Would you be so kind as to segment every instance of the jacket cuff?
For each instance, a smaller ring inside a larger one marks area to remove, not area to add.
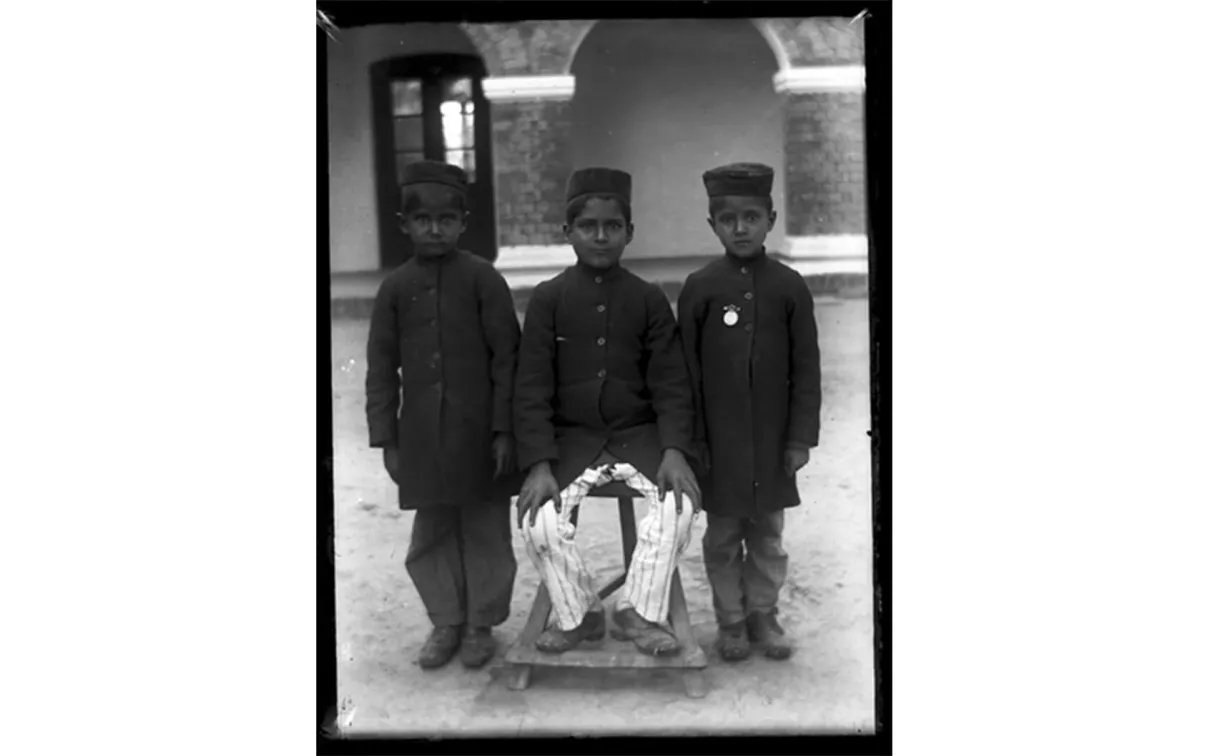
[[[544,461],[550,462],[552,466],[558,461],[559,457],[557,449],[552,446],[542,449],[518,449],[517,456],[518,467],[522,472],[526,472],[535,465]]]
[[[675,449],[681,452],[688,459],[697,459],[698,455],[696,451],[697,447],[693,444],[679,441],[673,441],[662,445],[662,453],[670,449]]]

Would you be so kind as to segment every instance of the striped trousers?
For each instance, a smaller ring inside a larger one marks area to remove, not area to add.
[[[660,502],[657,486],[628,463],[617,462],[587,469],[561,492],[562,509],[558,512],[550,501],[539,508],[535,524],[531,526],[526,516],[522,528],[522,535],[529,553],[550,595],[557,626],[566,632],[581,624],[586,613],[599,603],[593,580],[574,541],[576,527],[571,520],[572,514],[592,488],[613,481],[621,481],[640,494],[648,505],[647,514],[636,527],[636,544],[627,578],[619,593],[617,608],[634,608],[639,615],[650,622],[663,623],[667,618],[672,576],[680,557],[688,545],[696,514],[689,496],[682,495],[682,513],[677,516],[674,494],[670,492]]]

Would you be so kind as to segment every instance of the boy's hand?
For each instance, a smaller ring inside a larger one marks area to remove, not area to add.
[[[523,484],[518,498],[517,507],[518,513],[517,520],[518,528],[522,528],[525,516],[528,512],[530,516],[530,527],[535,526],[538,509],[549,500],[553,500],[556,511],[561,511],[562,503],[557,482],[551,470],[549,462],[539,462],[532,467]]]
[[[495,463],[495,471],[494,478],[498,479],[503,475],[515,472],[514,442],[512,436],[506,433],[497,433],[493,439],[492,452]]]
[[[671,449],[665,450],[661,464],[658,470],[656,482],[661,503],[668,491],[674,492],[677,516],[682,512],[682,495],[690,496],[695,513],[701,511],[701,494],[695,477],[681,450]]]
[[[810,450],[798,448],[786,448],[784,455],[784,462],[786,474],[792,477],[804,466],[810,461]]]
[[[384,467],[393,481],[398,485],[399,483],[399,472],[400,462],[398,448],[393,446],[383,447],[383,455]]]

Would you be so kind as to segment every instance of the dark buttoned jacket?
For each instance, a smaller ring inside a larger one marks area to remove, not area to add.
[[[801,274],[762,253],[748,261],[725,254],[689,276],[678,299],[678,318],[693,384],[697,411],[696,442],[709,446],[710,471],[702,477],[703,507],[709,512],[726,516],[747,517],[800,504],[794,476],[785,474],[783,460],[786,447],[814,448],[819,440],[821,397],[820,359],[813,299]]]
[[[674,448],[692,454],[693,406],[689,377],[672,309],[661,289],[619,266],[602,272],[578,263],[535,288],[526,313],[520,347],[514,406],[514,420],[519,462],[523,469],[548,460],[562,490],[606,450],[654,481],[665,449]]]
[[[520,330],[508,285],[491,264],[469,252],[458,250],[434,259],[416,255],[387,276],[377,295],[371,319],[367,350],[366,411],[371,447],[398,446],[401,463],[399,502],[403,509],[441,505],[461,505],[503,499],[519,490],[519,475],[494,482],[495,468],[491,450],[494,433],[511,433],[513,387]]]

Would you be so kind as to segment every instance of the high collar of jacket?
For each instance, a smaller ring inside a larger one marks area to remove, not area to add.
[[[605,281],[611,281],[615,280],[622,275],[623,268],[619,263],[608,269],[603,270],[586,265],[578,260],[573,267],[579,275],[591,280],[601,277]]]
[[[458,254],[458,249],[453,249],[439,256],[432,257],[418,254],[414,254],[413,257],[419,265],[427,267],[436,267],[444,265],[456,258]]]
[[[735,267],[741,267],[749,265],[762,265],[767,259],[767,251],[763,244],[761,248],[754,256],[747,258],[743,258],[733,255],[729,251],[725,251],[724,257]]]

